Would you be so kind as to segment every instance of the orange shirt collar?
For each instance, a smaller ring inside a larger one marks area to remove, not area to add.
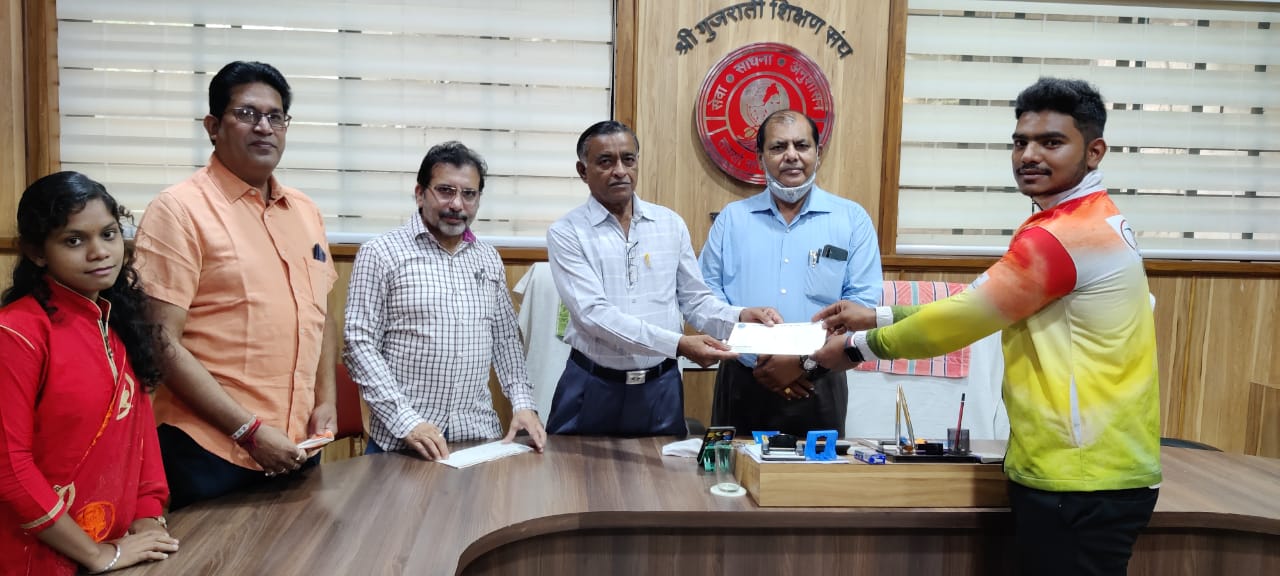
[[[229,202],[235,202],[245,195],[257,190],[256,188],[248,184],[229,170],[220,160],[215,153],[211,153],[210,159],[208,163],[208,171],[217,188],[225,195]],[[279,201],[287,201],[285,190],[272,175],[269,180],[269,188]]]

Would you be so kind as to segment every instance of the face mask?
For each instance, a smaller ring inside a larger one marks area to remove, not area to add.
[[[798,186],[790,188],[784,187],[765,169],[765,174],[768,190],[781,201],[791,204],[803,199],[810,191],[814,185],[817,174],[817,167],[815,166],[814,172],[805,182]]]

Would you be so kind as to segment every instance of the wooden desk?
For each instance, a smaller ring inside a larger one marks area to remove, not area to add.
[[[708,494],[712,478],[698,473],[690,460],[660,457],[661,439],[610,439],[555,436],[543,455],[529,454],[458,470],[397,454],[364,456],[319,467],[284,490],[239,494],[183,510],[170,518],[171,532],[181,540],[181,551],[165,561],[120,572],[126,574],[234,575],[512,574],[949,574],[979,575],[1012,573],[1008,509],[897,509],[757,508],[749,498],[723,499]],[[1139,540],[1129,574],[1280,574],[1280,460],[1166,447],[1164,451],[1165,482],[1150,528]]]

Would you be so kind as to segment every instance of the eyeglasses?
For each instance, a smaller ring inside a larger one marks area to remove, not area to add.
[[[638,281],[638,262],[636,262],[636,254],[639,241],[627,243],[626,257],[627,263],[627,275],[628,289],[634,288]]]
[[[291,116],[280,112],[263,113],[251,107],[239,107],[231,110],[234,117],[240,122],[252,126],[256,126],[265,117],[269,125],[274,129],[282,130],[287,129],[291,120]]]
[[[473,205],[478,201],[482,192],[476,189],[468,188],[460,190],[452,185],[441,184],[431,188],[442,203],[449,204],[460,195],[464,204]]]

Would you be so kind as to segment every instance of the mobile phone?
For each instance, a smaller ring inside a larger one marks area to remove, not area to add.
[[[827,244],[829,245],[824,246],[821,252],[821,257],[839,261],[847,261],[848,257],[848,251],[833,245]]]
[[[707,448],[719,441],[732,441],[735,436],[735,428],[731,426],[712,426],[707,428],[700,448],[697,457],[697,463],[701,465],[705,464]]]

